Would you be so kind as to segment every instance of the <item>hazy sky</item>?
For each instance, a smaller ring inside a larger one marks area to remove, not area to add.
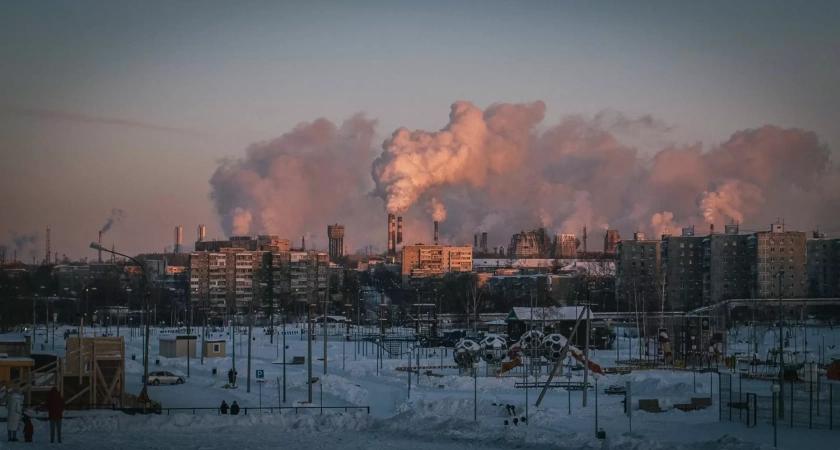
[[[0,2],[0,190],[0,242],[11,244],[11,232],[38,234],[38,242],[23,251],[27,260],[32,249],[43,259],[44,228],[52,226],[52,250],[74,257],[95,255],[86,249],[115,207],[124,209],[128,216],[105,236],[105,243],[129,252],[161,250],[172,243],[173,226],[184,225],[185,242],[193,241],[196,224],[207,224],[209,237],[221,237],[221,228],[208,197],[208,180],[221,157],[241,155],[250,143],[280,136],[298,123],[324,117],[338,122],[359,111],[378,121],[379,142],[399,126],[433,130],[445,125],[451,102],[468,99],[483,108],[492,103],[543,100],[547,105],[546,126],[569,114],[593,114],[607,108],[633,115],[651,114],[676,127],[671,137],[676,142],[720,143],[736,130],[769,124],[813,130],[832,147],[840,146],[840,4],[834,0],[784,1],[412,1],[294,2],[272,1],[9,1]],[[180,133],[155,129],[144,124],[196,131]],[[122,126],[114,120],[137,122],[137,126]]]

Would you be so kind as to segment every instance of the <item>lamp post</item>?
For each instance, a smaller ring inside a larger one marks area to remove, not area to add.
[[[599,426],[598,403],[598,381],[600,377],[597,373],[593,373],[593,377],[595,382],[595,434],[596,438],[600,438],[599,433]],[[587,389],[587,386],[584,386],[584,389]]]
[[[777,444],[777,430],[778,426],[777,421],[778,423],[777,417],[776,410],[777,409],[773,408],[773,416],[774,438],[774,447],[778,447]],[[772,391],[774,406],[776,401],[776,400],[780,391],[780,386],[774,383],[772,387]]]
[[[784,271],[778,271],[775,275],[778,281],[779,299],[778,305],[779,319],[779,389],[778,416],[779,420],[784,418],[784,359],[783,317],[782,298],[782,294],[781,290],[782,286],[782,280],[784,275]]]
[[[148,384],[149,362],[149,336],[150,332],[149,309],[149,296],[148,294],[149,280],[145,265],[136,259],[127,255],[111,250],[101,246],[95,242],[91,242],[90,248],[126,258],[136,263],[141,269],[143,277],[146,291],[144,297],[144,302],[146,317],[145,326],[144,349],[144,366],[143,389],[139,397],[139,399],[145,403],[148,402]]]

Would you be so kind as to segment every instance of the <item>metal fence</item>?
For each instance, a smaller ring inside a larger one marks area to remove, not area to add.
[[[755,426],[758,422],[772,424],[774,419],[778,420],[778,425],[801,428],[840,430],[840,384],[818,380],[806,382],[798,381],[787,382],[774,399],[773,382],[768,380],[758,380],[742,374],[720,373],[719,394],[720,398],[719,407],[720,420],[742,422],[749,427]],[[779,403],[783,405],[779,412]]]

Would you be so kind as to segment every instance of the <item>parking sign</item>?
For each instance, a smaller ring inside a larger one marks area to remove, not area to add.
[[[263,379],[264,377],[264,371],[262,370],[256,370],[256,378],[259,379]]]

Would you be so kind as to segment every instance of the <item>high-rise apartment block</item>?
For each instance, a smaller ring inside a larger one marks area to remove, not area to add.
[[[757,298],[796,297],[804,297],[807,291],[806,282],[807,245],[805,232],[785,231],[784,224],[771,224],[771,230],[754,233],[747,241],[751,259],[751,276],[753,280],[752,297]],[[782,275],[780,280],[777,275]]]
[[[255,252],[233,248],[224,248],[217,252],[194,252],[190,254],[190,288],[192,302],[199,306],[220,314],[229,313],[246,312],[253,298],[254,286],[254,274],[260,265],[261,259],[259,252]]]
[[[661,308],[662,297],[661,290],[662,285],[661,268],[661,240],[648,240],[643,233],[637,232],[632,240],[621,240],[616,248],[616,299],[621,310],[621,305],[628,305],[633,310],[646,311],[657,310]]]
[[[753,258],[750,253],[748,244],[751,234],[740,234],[738,225],[726,225],[724,233],[711,233],[703,238],[703,304],[710,304],[733,298],[750,298],[753,282],[751,267]]]
[[[667,302],[672,309],[686,310],[702,305],[703,295],[704,258],[703,243],[705,237],[695,235],[694,227],[683,228],[681,236],[674,236],[666,235],[662,237],[661,250],[661,261]]]
[[[815,232],[812,239],[807,240],[807,293],[809,297],[824,298],[840,298],[840,238],[828,238],[823,234]]]
[[[472,272],[472,248],[467,246],[416,245],[408,245],[403,247],[402,254],[402,270],[403,284],[407,284],[412,278],[428,278],[439,277],[452,272]]]

